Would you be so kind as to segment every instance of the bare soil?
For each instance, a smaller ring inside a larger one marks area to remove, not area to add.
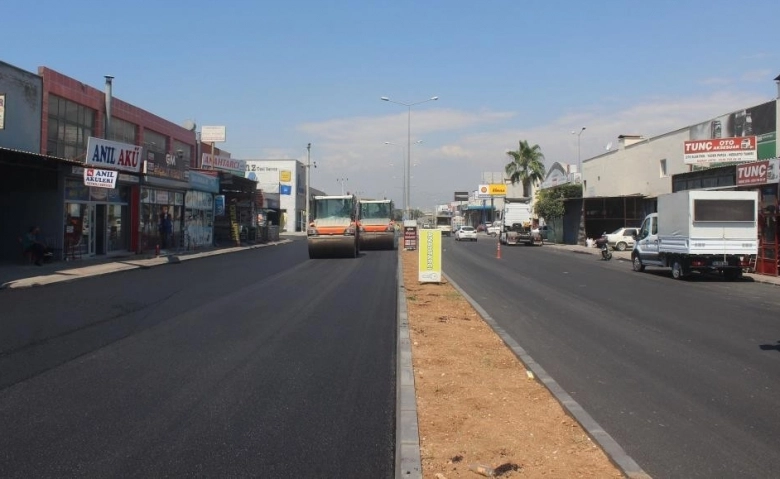
[[[417,402],[423,477],[432,479],[473,478],[488,475],[509,478],[618,478],[624,476],[544,386],[530,375],[522,363],[464,298],[449,284],[418,283],[417,251],[401,251],[406,290]]]

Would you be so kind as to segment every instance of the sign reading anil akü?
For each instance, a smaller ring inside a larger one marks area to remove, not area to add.
[[[139,146],[116,142],[98,138],[90,137],[88,139],[86,158],[86,164],[90,165],[138,173],[140,171],[142,163],[142,148]]]

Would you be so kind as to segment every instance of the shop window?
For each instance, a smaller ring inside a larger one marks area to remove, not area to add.
[[[152,130],[144,129],[143,144],[146,151],[146,159],[154,162],[160,165],[165,165],[165,156],[168,151],[168,137]]]

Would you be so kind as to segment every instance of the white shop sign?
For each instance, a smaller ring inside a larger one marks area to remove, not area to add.
[[[116,187],[116,183],[118,175],[117,171],[92,168],[84,168],[84,185],[87,186],[112,189]]]

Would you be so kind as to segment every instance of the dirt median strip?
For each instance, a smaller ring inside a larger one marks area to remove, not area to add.
[[[472,306],[451,284],[419,284],[417,276],[417,251],[403,251],[402,257],[414,375],[423,477],[474,477],[477,469],[502,477],[586,477],[603,478],[624,476],[601,448],[526,367]]]

